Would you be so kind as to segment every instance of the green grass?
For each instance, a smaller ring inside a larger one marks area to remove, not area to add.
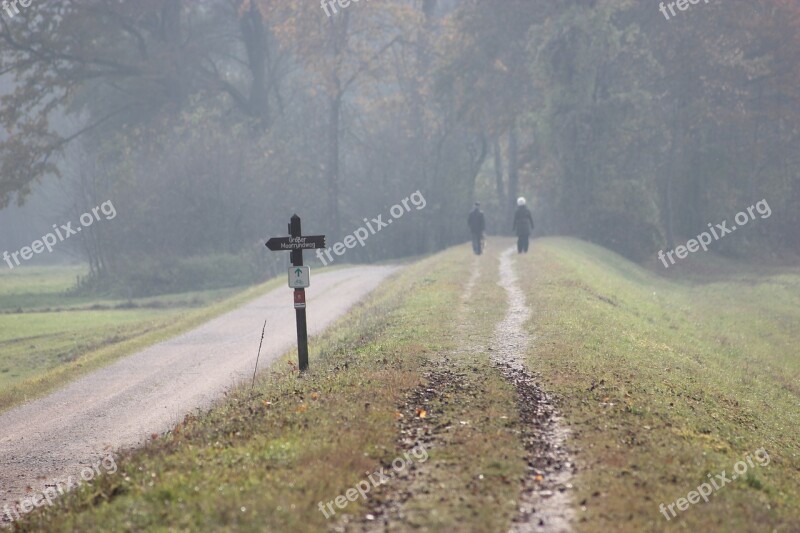
[[[800,531],[800,408],[800,361],[797,357],[800,317],[800,272],[735,268],[733,273],[713,282],[708,275],[688,281],[665,280],[604,249],[571,239],[538,240],[532,254],[521,258],[520,269],[530,274],[523,279],[534,313],[528,327],[538,337],[529,364],[544,375],[550,388],[564,398],[563,408],[572,428],[582,471],[576,483],[582,530],[655,531],[678,529],[718,531]],[[667,521],[658,510],[707,481],[707,474],[731,473],[734,463],[763,446],[769,455],[770,465],[749,467],[746,480],[737,480]]]
[[[76,360],[85,354],[108,344],[113,344],[145,333],[179,314],[179,310],[162,310],[73,311],[58,313],[32,313],[0,315],[0,351],[0,394],[11,387]]]
[[[62,266],[60,267],[30,267],[23,269],[0,269],[0,311],[18,310],[52,306],[55,302],[75,304],[87,301],[87,299],[73,298],[66,296],[66,292],[75,285],[77,277],[85,273],[85,268],[78,266]]]
[[[130,301],[118,298],[111,298],[89,294],[77,294],[73,292],[77,277],[85,274],[85,268],[80,266],[53,266],[49,267],[27,267],[23,270],[0,270],[0,314],[9,314],[25,312],[59,312],[67,310],[104,310],[116,308],[137,307],[157,309],[176,307],[197,307],[226,298],[240,290],[235,288],[203,290],[136,298]]]
[[[408,402],[408,393],[428,386],[427,373],[444,365],[460,375],[461,388],[448,389],[429,405],[436,424],[455,426],[441,434],[422,467],[428,473],[396,489],[413,493],[393,531],[505,531],[514,512],[524,454],[518,441],[513,390],[491,369],[485,349],[494,326],[506,311],[503,291],[497,287],[497,247],[481,258],[480,278],[465,313],[459,300],[473,259],[463,245],[409,266],[312,344],[311,371],[299,377],[292,353],[265,370],[255,389],[237,388],[208,413],[190,416],[174,430],[119,458],[120,471],[69,495],[50,508],[39,509],[17,525],[23,531],[213,530],[218,531],[321,531],[332,525],[316,507],[331,500],[398,456],[401,425],[397,414]],[[798,391],[800,364],[796,357],[800,272],[736,268],[718,278],[664,279],[596,246],[570,239],[542,239],[514,262],[533,311],[528,327],[535,338],[527,358],[530,368],[541,375],[544,389],[557,394],[578,466],[573,497],[579,531],[800,531],[800,461]],[[771,458],[768,465],[753,464],[746,474],[667,522],[658,509],[694,491],[711,474],[730,473],[735,463],[763,446]],[[358,499],[338,514],[361,517],[368,510]]]
[[[428,494],[407,508],[408,520],[424,528],[437,526],[462,531],[493,529],[509,524],[524,452],[514,435],[513,422],[500,417],[515,412],[513,389],[492,373],[487,359],[453,352],[458,347],[459,301],[470,263],[466,246],[410,266],[336,324],[324,337],[312,340],[311,368],[304,376],[298,376],[292,353],[265,372],[253,392],[246,387],[232,391],[224,402],[207,414],[187,417],[174,431],[119,459],[120,473],[101,478],[95,486],[70,494],[54,507],[29,515],[20,530],[51,530],[112,531],[116,530],[321,531],[331,524],[318,509],[318,502],[331,500],[398,456],[398,413],[409,391],[426,386],[426,372],[449,356],[452,370],[464,373],[464,381],[474,392],[483,387],[484,397],[473,397],[456,391],[442,403],[430,407],[432,415],[456,425],[445,449],[430,449],[428,462],[437,474],[424,486]],[[504,305],[501,297],[468,322],[485,341]],[[367,510],[359,498],[338,515],[362,516]],[[490,271],[483,286],[491,294]]]
[[[248,289],[231,289],[184,293],[137,299],[130,301],[71,295],[68,291],[81,271],[76,267],[32,267],[0,273],[0,411],[49,392],[75,378],[124,356],[188,330],[222,313],[229,311],[279,285],[279,279]]]
[[[504,318],[506,307],[506,292],[497,289],[498,254],[504,244],[493,239],[482,258],[474,258],[470,248],[461,247],[436,257],[436,264],[444,258],[461,257],[461,268],[449,270],[450,281],[442,280],[426,287],[426,291],[462,291],[469,276],[464,269],[474,261],[479,273],[469,298],[454,320],[428,308],[424,313],[439,324],[439,334],[448,339],[447,349],[427,352],[426,369],[447,370],[442,383],[425,383],[419,389],[435,388],[439,394],[427,406],[431,419],[426,428],[447,427],[445,431],[435,432],[435,443],[423,468],[426,472],[407,487],[401,488],[414,494],[399,514],[389,516],[394,531],[506,531],[516,512],[521,481],[527,471],[522,444],[519,438],[519,421],[516,390],[493,366],[489,358],[489,347],[493,342],[494,327]]]

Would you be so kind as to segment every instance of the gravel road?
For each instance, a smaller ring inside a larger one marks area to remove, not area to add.
[[[194,330],[153,346],[76,380],[55,393],[0,414],[0,509],[26,496],[30,487],[37,492],[70,476],[77,478],[82,468],[102,458],[111,450],[139,445],[152,434],[166,431],[195,408],[208,406],[228,388],[252,375],[263,322],[268,321],[259,367],[263,368],[296,344],[296,331],[291,289],[283,286],[238,309],[210,321]],[[398,267],[357,267],[316,274],[307,290],[309,335],[318,334],[376,287]]]

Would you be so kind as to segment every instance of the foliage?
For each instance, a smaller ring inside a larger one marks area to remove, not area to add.
[[[386,0],[354,4],[330,16],[301,2],[268,0],[150,1],[134,3],[68,0],[34,5],[14,18],[0,20],[0,71],[14,78],[12,90],[1,96],[0,205],[23,201],[36,181],[67,170],[82,177],[83,189],[114,197],[123,221],[94,235],[84,248],[97,278],[125,276],[135,256],[171,261],[208,254],[239,254],[283,229],[287,217],[297,210],[310,230],[328,234],[332,242],[419,188],[430,206],[351,258],[369,260],[429,252],[465,239],[465,214],[473,200],[485,201],[490,229],[505,233],[515,197],[529,196],[540,230],[585,237],[640,261],[697,233],[709,223],[732,218],[740,208],[767,198],[775,213],[770,225],[722,242],[716,250],[731,255],[756,250],[800,250],[800,239],[793,230],[799,221],[800,179],[794,173],[800,128],[798,92],[800,45],[800,8],[793,0],[735,0],[729,5],[703,4],[668,21],[652,6],[629,0],[509,0],[502,5],[480,0]],[[79,141],[90,163],[74,166],[69,155]]]

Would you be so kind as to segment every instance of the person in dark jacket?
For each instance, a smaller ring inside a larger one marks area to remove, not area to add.
[[[534,224],[530,210],[526,206],[526,201],[524,197],[517,198],[517,208],[514,215],[513,229],[519,238],[517,243],[518,253],[528,253],[529,239],[530,234],[534,228]]]
[[[483,213],[480,209],[480,203],[476,201],[474,207],[468,217],[468,223],[472,236],[472,242],[474,253],[481,256],[483,247],[483,240],[485,228],[485,218]]]

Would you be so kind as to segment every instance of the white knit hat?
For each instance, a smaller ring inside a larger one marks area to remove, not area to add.
[[[526,201],[524,197],[519,197],[517,200],[517,205],[520,206],[524,206],[526,203]]]

